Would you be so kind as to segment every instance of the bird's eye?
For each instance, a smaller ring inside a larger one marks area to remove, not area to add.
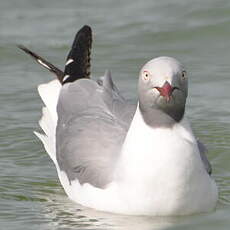
[[[186,73],[187,75],[186,71],[182,71],[182,75],[181,76],[184,81],[186,78]]]
[[[148,71],[143,71],[143,78],[145,81],[149,80],[149,77],[150,75]]]

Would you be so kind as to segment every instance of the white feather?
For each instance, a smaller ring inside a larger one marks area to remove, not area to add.
[[[196,142],[188,122],[184,120],[172,129],[153,129],[146,125],[138,109],[136,112],[126,138],[114,177],[114,181],[104,189],[97,188],[89,184],[85,184],[81,185],[77,179],[70,183],[65,172],[60,170],[56,158],[55,136],[57,121],[57,115],[56,108],[61,86],[61,84],[56,80],[49,83],[41,85],[38,88],[41,97],[46,106],[43,110],[43,115],[39,123],[46,134],[35,133],[42,142],[47,152],[55,164],[60,181],[70,199],[83,205],[100,210],[105,211],[128,214],[145,215],[180,215],[191,214],[199,212],[206,212],[214,209],[218,198],[216,185],[206,172],[202,164],[198,151]]]
[[[214,210],[217,200],[217,188],[212,178],[208,175],[203,166],[198,150],[197,144],[195,138],[189,125],[185,119],[181,122],[177,124],[172,128],[150,128],[144,121],[138,107],[128,132],[123,147],[120,162],[115,176],[115,180],[119,186],[120,194],[120,198],[126,205],[123,210],[124,213],[129,212],[133,214],[162,215],[185,215]]]
[[[65,66],[69,65],[71,63],[75,61],[73,59],[69,59],[66,63]]]
[[[55,138],[57,121],[57,113],[56,108],[61,86],[60,82],[58,80],[54,80],[46,84],[43,84],[38,86],[39,95],[40,95],[46,107],[43,107],[42,112],[42,116],[39,122],[40,127],[41,127],[45,134],[41,134],[37,132],[34,132],[37,137],[41,140],[45,148],[45,149],[57,167],[56,154],[56,142]]]
[[[39,95],[40,95],[50,114],[52,118],[55,123],[57,122],[57,113],[56,108],[61,86],[60,82],[58,80],[54,80],[46,84],[42,84],[38,86]]]
[[[63,79],[63,83],[64,82],[71,76],[69,75],[65,75]]]
[[[39,59],[37,59],[38,63],[39,63],[46,68],[50,70],[51,68],[41,60]]]
[[[54,134],[54,133],[56,126],[55,122],[54,122],[48,109],[46,108],[48,107],[43,107],[42,110],[42,116],[39,122],[40,127],[41,127],[47,136],[53,136]]]

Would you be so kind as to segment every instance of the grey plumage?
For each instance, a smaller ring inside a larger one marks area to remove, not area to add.
[[[79,80],[63,87],[60,95],[57,109],[58,115],[58,121],[56,137],[57,160],[61,170],[64,170],[67,174],[70,182],[75,179],[78,179],[80,183],[88,183],[101,188],[112,181],[113,171],[123,143],[134,114],[136,106],[130,104],[120,96],[119,92],[113,82],[109,73],[96,82],[92,80],[85,79]],[[204,145],[198,140],[198,145],[203,163],[208,173],[211,174],[211,167],[205,154]],[[71,99],[71,103],[67,102]]]
[[[120,153],[121,148],[135,112],[136,105],[129,104],[122,96],[112,80],[110,72],[106,72],[105,76],[95,81],[88,79],[90,74],[90,55],[92,39],[91,29],[86,26],[81,29],[76,36],[71,50],[67,58],[65,73],[47,61],[22,45],[18,47],[34,58],[37,62],[56,75],[60,82],[64,84],[61,90],[57,106],[58,120],[56,131],[56,155],[57,161],[61,170],[66,172],[69,182],[78,179],[81,184],[85,183],[89,183],[97,187],[102,188],[112,181],[113,171]],[[197,144],[200,151],[200,155],[207,172],[211,175],[211,166],[206,156],[206,149],[202,143],[198,140]],[[150,122],[152,125],[152,116]]]
[[[102,187],[109,183],[112,179],[113,171],[123,143],[134,113],[135,105],[128,104],[120,95],[113,83],[109,73],[99,80],[99,84],[92,80],[86,79],[82,79],[70,84],[64,85],[61,91],[57,107],[58,117],[58,121],[56,133],[56,148],[57,160],[61,170],[66,172],[70,181],[77,178],[80,183],[89,183],[97,187]]]
[[[205,168],[209,175],[213,174],[212,173],[212,168],[210,162],[209,163],[207,156],[205,155],[209,152],[208,151],[203,143],[198,140],[197,139],[197,143],[201,158],[203,162]]]

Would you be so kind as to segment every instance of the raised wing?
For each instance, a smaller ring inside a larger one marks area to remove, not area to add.
[[[92,45],[92,31],[90,27],[86,25],[85,25],[78,31],[73,42],[71,49],[67,57],[65,67],[63,82],[63,84],[70,82],[73,82],[79,79],[84,78],[90,78],[90,57]]]

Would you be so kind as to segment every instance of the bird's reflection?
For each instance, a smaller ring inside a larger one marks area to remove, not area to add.
[[[59,194],[51,197],[49,197],[47,204],[43,213],[46,219],[48,219],[52,222],[54,226],[61,227],[67,229],[112,229],[137,230],[151,230],[166,229],[174,226],[178,224],[186,218],[180,217],[159,217],[137,216],[133,216],[121,215],[103,212],[98,211],[88,208],[82,206],[78,204],[74,203],[67,198],[64,193]]]

